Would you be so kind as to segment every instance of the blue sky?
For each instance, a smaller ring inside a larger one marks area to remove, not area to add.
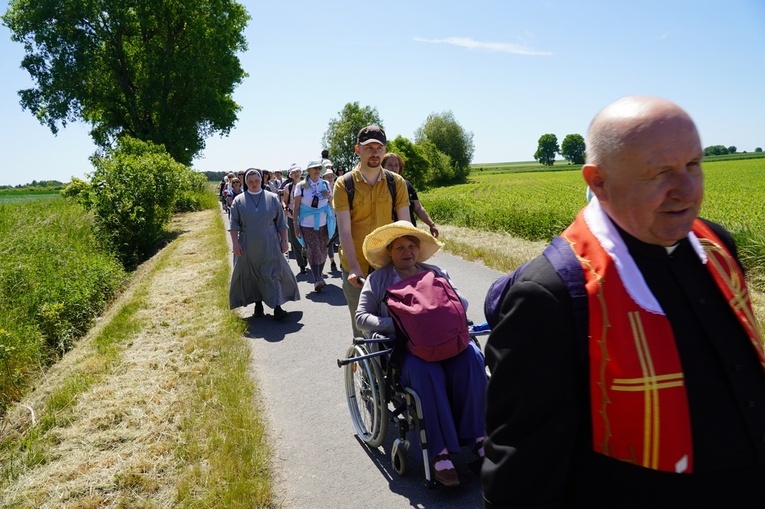
[[[390,1],[382,3],[243,0],[252,18],[246,32],[250,50],[240,56],[249,77],[235,90],[235,99],[243,108],[229,137],[208,139],[206,151],[192,165],[199,170],[236,170],[251,167],[282,169],[295,162],[302,166],[320,155],[322,134],[348,101],[377,108],[389,137],[412,135],[431,113],[451,111],[466,130],[474,132],[474,163],[531,161],[540,135],[553,132],[560,141],[569,133],[585,134],[589,121],[603,106],[620,97],[633,94],[655,95],[677,102],[689,112],[698,125],[704,146],[721,144],[748,151],[765,146],[765,0],[556,0]],[[55,136],[20,107],[16,92],[33,84],[20,65],[24,50],[10,40],[10,31],[3,25],[0,29],[0,154],[0,185],[16,185],[38,180],[68,181],[72,176],[83,178],[92,170],[88,158],[95,150],[85,124],[71,124]]]

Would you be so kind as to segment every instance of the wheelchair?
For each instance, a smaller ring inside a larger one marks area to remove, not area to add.
[[[431,490],[439,484],[433,479],[427,447],[427,439],[420,397],[414,390],[401,384],[399,367],[391,359],[394,349],[391,345],[395,343],[396,339],[374,336],[370,338],[355,338],[344,359],[337,359],[338,367],[343,368],[345,392],[351,419],[359,439],[372,449],[381,446],[387,434],[389,425],[393,424],[398,432],[390,450],[392,468],[400,476],[407,474],[407,455],[412,442],[407,438],[409,431],[415,431],[420,445],[425,477],[425,486]],[[481,348],[476,336],[490,333],[487,327],[481,326],[475,327],[471,324],[469,329],[472,341]]]

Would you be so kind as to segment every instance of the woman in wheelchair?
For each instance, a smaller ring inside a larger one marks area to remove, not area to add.
[[[455,356],[436,362],[428,362],[414,355],[398,342],[393,359],[399,359],[402,385],[418,393],[422,403],[427,441],[428,457],[432,459],[431,470],[436,480],[446,486],[459,486],[459,477],[449,454],[461,452],[461,445],[468,445],[479,458],[483,459],[484,416],[487,379],[483,355],[478,347],[470,340],[468,347]],[[408,221],[399,221],[378,228],[368,235],[363,244],[364,255],[374,269],[364,283],[355,317],[357,327],[368,335],[376,333],[391,337],[395,336],[395,327],[385,302],[387,289],[392,285],[425,271],[431,271],[449,281],[446,271],[434,265],[422,263],[440,250],[442,244],[428,233],[413,226]],[[463,307],[467,310],[467,302],[458,292]]]

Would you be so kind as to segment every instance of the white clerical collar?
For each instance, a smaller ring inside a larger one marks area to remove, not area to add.
[[[604,249],[611,257],[627,292],[636,303],[649,312],[664,315],[663,310],[649,288],[621,236],[612,221],[602,209],[597,198],[593,197],[584,210],[583,217],[588,227]],[[688,239],[702,263],[706,264],[707,256],[695,234],[691,231],[688,235]],[[677,244],[670,249],[675,250]]]

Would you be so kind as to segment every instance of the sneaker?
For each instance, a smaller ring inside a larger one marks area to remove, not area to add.
[[[308,272],[307,271],[306,267],[301,267],[300,270],[299,274],[304,275]]]
[[[286,317],[287,317],[288,313],[288,312],[284,310],[279,306],[277,306],[274,310],[274,319],[277,320],[281,320]]]
[[[324,288],[325,284],[324,280],[323,279],[319,279],[314,285],[314,288],[316,292],[319,292]]]
[[[332,261],[331,264],[331,271],[336,272],[338,269],[336,264],[335,261]]]

